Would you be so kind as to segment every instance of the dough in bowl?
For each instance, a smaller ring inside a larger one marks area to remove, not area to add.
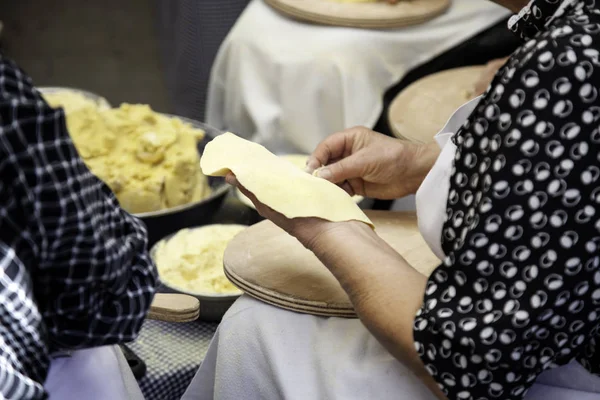
[[[200,156],[197,150],[197,143],[204,137],[205,132],[180,119],[155,112],[147,105],[123,103],[119,108],[101,109],[93,102],[77,92],[62,91],[62,92],[43,94],[52,105],[65,107],[68,129],[74,144],[86,165],[94,174],[108,185],[115,194],[121,206],[128,212],[137,214],[158,211],[196,202],[210,195],[211,190],[207,179],[201,172],[199,165]]]
[[[201,167],[204,174],[211,176],[224,176],[231,170],[241,184],[256,196],[258,200],[289,218],[306,217],[316,217],[332,221],[344,221],[355,220],[363,222],[373,227],[372,223],[354,201],[350,195],[333,183],[306,173],[290,162],[275,155],[262,146],[229,133],[225,133],[212,140],[206,147],[201,160]]]
[[[200,294],[240,294],[239,290],[228,280],[223,271],[223,256],[228,243],[239,233],[248,227],[243,225],[233,225],[215,224],[197,228],[181,230],[169,239],[159,242],[152,253],[153,258],[157,266],[161,280],[170,287],[188,292]]]

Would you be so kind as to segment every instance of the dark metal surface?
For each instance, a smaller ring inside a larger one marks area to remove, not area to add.
[[[146,226],[148,233],[148,246],[151,247],[162,238],[179,230],[190,227],[206,225],[214,222],[213,218],[217,213],[223,203],[225,198],[230,191],[222,178],[208,178],[214,190],[213,194],[208,198],[198,203],[175,212],[145,216],[141,215],[139,216]]]

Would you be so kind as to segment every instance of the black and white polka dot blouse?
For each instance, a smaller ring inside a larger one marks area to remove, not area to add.
[[[600,97],[600,3],[580,0],[535,0],[509,23],[511,29],[525,41],[500,70],[477,108],[454,138],[457,150],[451,177],[446,218],[442,233],[442,246],[447,259],[429,278],[422,308],[417,314],[414,327],[415,344],[424,364],[451,400],[522,399],[541,371],[576,359],[592,372],[600,371],[600,356],[594,351],[600,327]]]

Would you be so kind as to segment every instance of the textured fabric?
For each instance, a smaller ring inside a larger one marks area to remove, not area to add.
[[[293,152],[310,153],[320,141],[334,132],[356,125],[374,126],[382,110],[384,92],[400,80],[406,73],[492,26],[509,15],[508,11],[488,1],[480,0],[453,0],[452,5],[446,13],[426,23],[400,29],[380,30],[357,29],[316,25],[296,21],[281,15],[260,0],[252,0],[221,46],[211,73],[206,116],[207,123],[216,127],[230,130],[246,138],[262,144],[274,152]]]
[[[552,20],[563,15],[564,11],[573,4],[576,0],[558,1],[549,1],[532,1],[517,14],[512,16],[509,20],[508,25],[510,30],[523,40],[527,40],[533,37],[540,32],[546,29],[546,26],[550,24]]]
[[[405,366],[392,356],[368,331],[359,319],[329,318],[291,312],[243,295],[228,311],[218,329],[201,366],[185,394],[182,400],[282,400],[330,399],[351,400],[436,400],[435,396]],[[525,400],[600,400],[600,378],[592,375],[575,363],[543,373],[528,394]]]
[[[184,324],[147,320],[144,325],[137,340],[128,346],[146,363],[147,369],[146,375],[138,382],[146,400],[179,400],[191,381],[206,353],[211,339],[217,327],[217,323],[208,323],[197,321]]]
[[[199,120],[204,122],[207,92],[211,68],[219,47],[229,31],[250,0],[188,0],[168,1],[156,0],[159,35],[159,40],[166,76],[167,86],[175,114]]]
[[[53,360],[44,386],[48,392],[50,400],[67,400],[71,399],[100,400],[145,400],[132,372],[119,347],[112,345],[74,351],[71,357],[66,357]]]
[[[600,319],[600,259],[598,251],[600,223],[598,201],[600,171],[598,167],[600,110],[597,105],[599,76],[600,12],[594,2],[559,2],[539,0],[529,8],[550,12],[550,16],[539,16],[547,25],[515,52],[493,81],[491,87],[453,140],[457,147],[450,179],[446,218],[442,232],[442,248],[446,257],[443,265],[436,269],[428,281],[423,306],[415,319],[414,336],[418,351],[427,368],[450,399],[521,399],[543,370],[578,360],[591,371],[598,372],[600,361],[595,349]],[[525,39],[532,25],[517,19],[518,31]]]
[[[416,194],[417,212],[418,227],[421,234],[434,254],[442,261],[445,257],[441,244],[441,234],[443,225],[450,182],[450,175],[455,154],[456,147],[451,139],[479,103],[481,95],[458,108],[450,118],[446,124],[434,138],[441,150],[434,165],[421,184]]]
[[[79,157],[68,134],[63,110],[50,108],[33,87],[29,78],[11,61],[0,55],[0,301],[0,397],[15,399],[41,398],[45,395],[42,384],[45,380],[52,351],[90,347],[132,340],[140,328],[152,298],[156,281],[156,271],[146,251],[146,230],[140,222],[120,208],[116,199],[105,185],[91,174]]]

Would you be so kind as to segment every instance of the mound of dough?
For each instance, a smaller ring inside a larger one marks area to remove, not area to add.
[[[196,202],[210,195],[210,188],[207,178],[200,172],[197,144],[204,137],[205,132],[180,119],[155,112],[147,105],[123,103],[119,108],[102,109],[92,100],[77,92],[62,91],[43,95],[52,106],[62,106],[65,110],[69,132],[74,144],[83,160],[90,170],[110,187],[125,210],[131,213],[143,213],[157,211]]]
[[[335,222],[354,220],[360,221],[374,227],[370,220],[345,191],[336,185],[323,179],[312,176],[297,168],[294,164],[275,155],[262,146],[239,137],[231,133],[225,133],[212,140],[206,147],[201,160],[201,167],[204,174],[211,176],[224,176],[231,170],[241,184],[256,196],[258,200],[289,218],[308,217],[316,217]]]
[[[219,224],[205,226],[197,228],[181,230],[171,238],[158,243],[153,255],[161,280],[173,287],[190,292],[202,294],[218,293],[223,294],[237,294],[241,292],[226,277],[223,270],[223,256],[228,243],[239,233],[248,227],[241,225],[224,225]]]

